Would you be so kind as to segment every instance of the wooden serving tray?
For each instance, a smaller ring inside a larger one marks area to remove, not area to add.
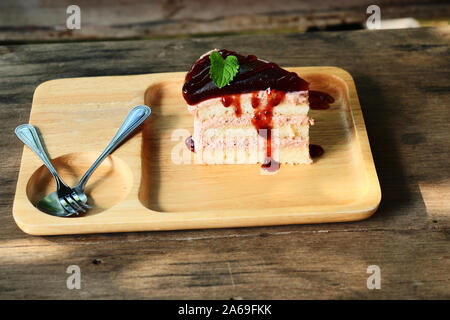
[[[126,76],[79,78],[54,80],[43,83],[35,90],[29,122],[39,129],[53,163],[67,183],[74,185],[105,147],[131,108],[139,104],[146,104],[152,107],[152,114],[139,131],[119,148],[99,167],[90,180],[86,190],[93,209],[83,217],[65,218],[50,216],[36,209],[33,204],[55,189],[53,178],[37,157],[28,148],[24,148],[12,214],[19,227],[28,234],[45,235],[234,227],[350,221],[367,218],[377,210],[381,197],[381,192],[353,79],[346,71],[333,67],[287,68],[297,73],[311,83],[311,89],[330,93],[337,101],[327,110],[310,110],[310,116],[316,120],[310,131],[311,144],[320,144],[326,152],[311,165],[284,166],[274,175],[262,175],[258,165],[194,165],[192,153],[187,153],[193,163],[175,164],[171,155],[187,151],[183,141],[193,129],[193,117],[188,112],[181,91],[185,73],[169,73]]]

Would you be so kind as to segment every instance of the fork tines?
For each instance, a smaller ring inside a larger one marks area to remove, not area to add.
[[[82,201],[75,192],[74,192],[59,196],[59,201],[64,210],[71,215],[78,215],[86,212],[86,209],[90,209],[91,207]]]

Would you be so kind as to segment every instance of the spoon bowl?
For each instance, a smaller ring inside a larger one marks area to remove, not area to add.
[[[67,216],[67,212],[62,206],[59,201],[59,199],[56,191],[49,194],[39,201],[36,205],[38,209],[46,213],[57,216]],[[79,189],[73,188],[73,189],[78,195],[80,201],[87,205],[87,197],[85,193]]]

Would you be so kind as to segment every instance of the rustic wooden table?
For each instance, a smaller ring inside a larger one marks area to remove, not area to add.
[[[374,2],[370,0],[348,0],[344,1],[328,0],[315,1],[305,0],[285,0],[281,1],[267,0],[258,0],[255,6],[255,0],[229,0],[225,1],[197,0],[154,0],[150,1],[134,0],[110,0],[106,1],[80,0],[75,1],[81,10],[82,29],[70,30],[66,29],[67,7],[75,2],[68,0],[51,1],[9,0],[1,0],[0,5],[0,41],[18,42],[35,41],[58,41],[68,39],[113,39],[194,35],[217,33],[225,34],[246,32],[297,31],[324,29],[339,30],[351,28],[362,28],[367,18],[366,9]],[[447,20],[450,15],[450,5],[447,0],[377,0],[376,3],[381,9],[382,20],[413,17],[426,24],[431,22],[448,24]]]
[[[242,299],[275,298],[288,299],[363,298],[450,298],[449,258],[450,196],[449,140],[450,62],[449,55],[450,27],[392,31],[369,31],[216,37],[160,40],[19,45],[0,46],[0,160],[2,168],[0,179],[0,298],[201,298]],[[28,121],[33,92],[39,83],[54,78],[148,73],[186,70],[199,55],[214,47],[223,47],[257,55],[285,66],[310,66],[331,65],[347,69],[354,77],[362,106],[383,196],[380,208],[374,216],[364,222],[230,229],[40,237],[28,236],[15,225],[12,215],[12,204],[23,146],[12,132],[17,125]],[[69,290],[66,286],[68,265],[78,265],[81,270],[81,290]],[[368,265],[378,265],[381,270],[381,290],[369,290],[366,285]]]

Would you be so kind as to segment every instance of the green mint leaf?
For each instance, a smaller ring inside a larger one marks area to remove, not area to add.
[[[218,88],[222,88],[231,82],[238,72],[239,66],[238,60],[236,56],[232,55],[227,56],[224,60],[221,55],[217,51],[213,51],[209,57],[211,63],[210,68],[210,77]]]

